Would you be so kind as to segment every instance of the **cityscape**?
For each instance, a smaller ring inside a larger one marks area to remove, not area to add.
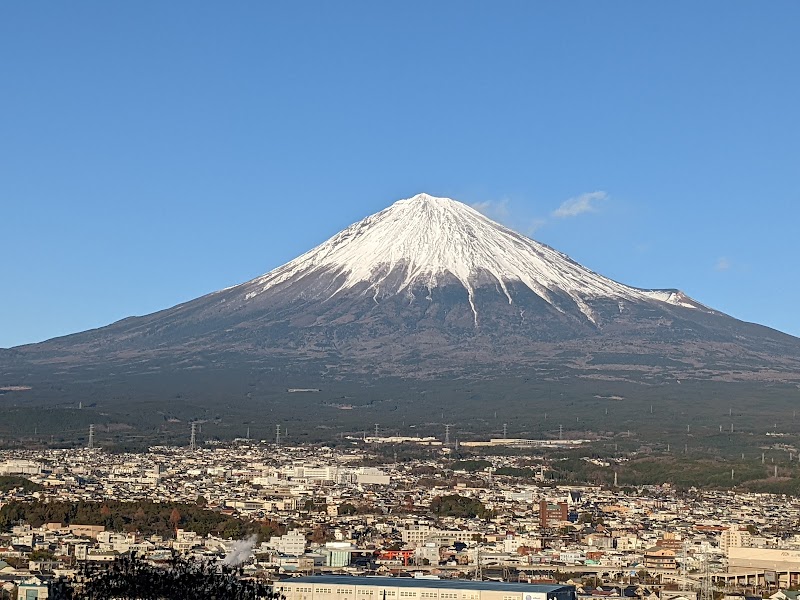
[[[97,569],[132,551],[152,561],[167,561],[174,552],[236,564],[245,577],[271,580],[287,598],[301,597],[307,586],[360,586],[358,576],[413,578],[386,585],[438,590],[439,598],[457,580],[459,590],[472,590],[470,582],[528,583],[541,586],[573,586],[579,597],[684,598],[778,594],[800,583],[800,501],[793,497],[730,490],[678,489],[668,484],[632,487],[562,484],[552,478],[553,465],[546,456],[559,448],[581,446],[586,440],[513,440],[501,438],[481,443],[481,459],[457,460],[459,449],[434,438],[398,439],[369,436],[330,446],[295,447],[254,440],[153,448],[144,454],[111,453],[95,448],[35,451],[17,450],[0,453],[0,524],[9,529],[0,536],[0,574],[5,590],[46,590],[51,580],[74,577],[89,566]],[[519,466],[536,462],[535,470]]]
[[[75,0],[61,3],[1,2],[0,229],[0,600],[800,600],[800,235],[800,41],[798,0],[631,1],[455,0],[252,2]]]

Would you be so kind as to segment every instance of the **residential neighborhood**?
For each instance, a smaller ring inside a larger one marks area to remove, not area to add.
[[[421,458],[381,461],[373,440],[337,446],[288,447],[240,439],[237,443],[182,447],[154,447],[142,454],[115,454],[96,449],[31,451],[16,450],[0,453],[0,477],[28,483],[0,491],[0,580],[4,597],[45,598],[50,581],[73,578],[131,552],[154,562],[169,560],[173,553],[240,565],[244,576],[277,582],[321,575],[362,575],[574,585],[577,594],[589,597],[710,598],[713,593],[765,596],[800,585],[800,502],[794,497],[700,489],[678,490],[669,485],[619,488],[588,485],[562,485],[547,479],[547,449],[542,449],[542,467],[530,477],[497,475],[498,469],[515,468],[517,457],[486,452],[479,463],[453,460],[449,447],[434,447]]]

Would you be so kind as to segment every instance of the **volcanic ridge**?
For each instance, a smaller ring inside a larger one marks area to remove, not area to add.
[[[260,277],[157,313],[126,319],[102,328],[0,352],[0,384],[41,386],[41,378],[88,382],[139,374],[151,375],[149,380],[179,375],[185,379],[199,369],[245,368],[265,375],[287,373],[334,379],[356,375],[369,378],[492,377],[515,375],[560,381],[577,378],[657,384],[678,379],[800,381],[800,340],[765,327],[740,321],[707,307],[675,289],[639,289],[619,283],[587,269],[564,254],[497,223],[459,201],[419,194],[355,223],[312,250]]]

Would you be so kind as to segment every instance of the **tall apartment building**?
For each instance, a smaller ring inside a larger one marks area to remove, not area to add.
[[[545,500],[542,500],[539,505],[539,526],[544,529],[558,527],[563,522],[568,521],[568,504],[565,502],[560,502],[556,504],[549,503]]]
[[[740,548],[750,546],[750,534],[746,531],[741,530],[736,524],[727,530],[722,532],[720,538],[720,549],[727,555],[729,552],[729,548],[734,547]]]
[[[301,555],[305,552],[306,542],[305,535],[298,530],[293,530],[280,537],[274,536],[270,539],[269,546],[273,548],[278,552],[286,555],[297,556]]]
[[[648,549],[644,552],[644,567],[647,569],[677,569],[676,555],[675,551],[667,548],[663,548],[656,546]]]

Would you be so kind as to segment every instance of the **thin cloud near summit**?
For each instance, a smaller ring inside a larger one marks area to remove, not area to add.
[[[512,223],[512,221],[521,221],[521,219],[514,219],[507,199],[496,201],[483,201],[472,203],[470,206],[485,216],[510,226],[514,225],[526,234],[531,235],[546,225],[549,219],[543,218],[525,219],[525,223],[519,222]],[[597,203],[607,200],[610,196],[604,191],[592,191],[570,198],[562,203],[558,208],[550,213],[551,217],[559,219],[575,217],[585,213],[598,211]]]
[[[596,203],[606,200],[609,195],[603,191],[595,191],[593,192],[585,193],[567,200],[562,203],[551,215],[556,218],[568,218],[577,216],[584,213],[597,211]]]

